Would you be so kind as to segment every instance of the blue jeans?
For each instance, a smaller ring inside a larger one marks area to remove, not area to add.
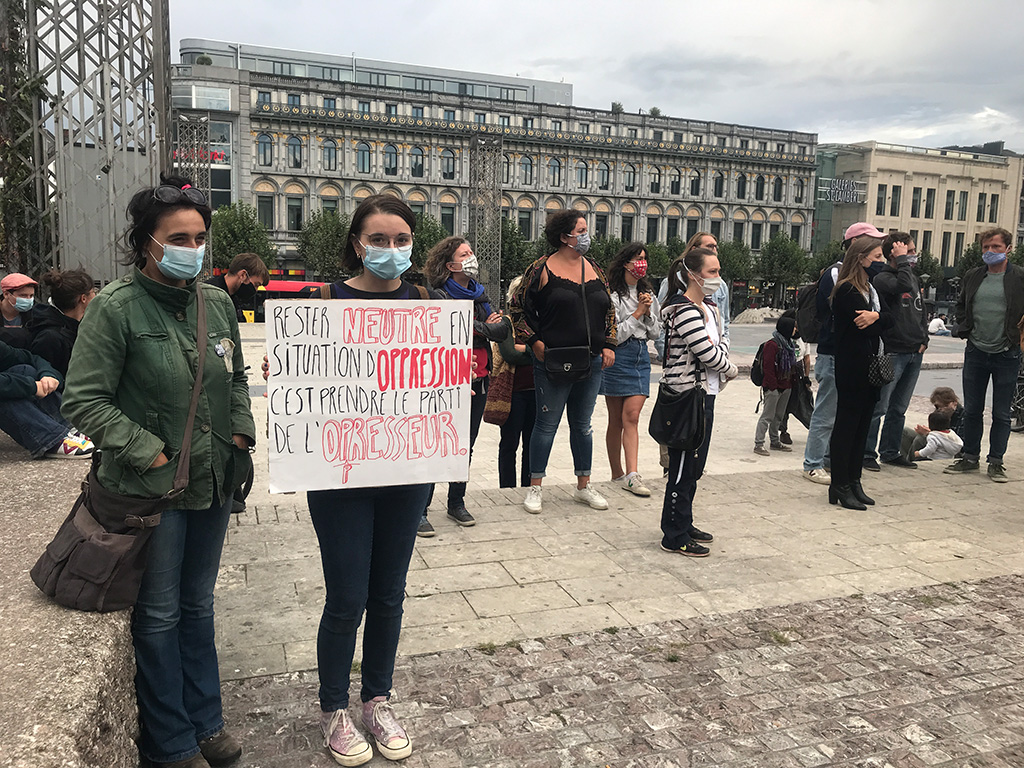
[[[661,521],[661,528],[663,533],[662,544],[666,549],[679,549],[689,543],[694,526],[693,521],[693,503],[698,481],[704,472],[713,429],[715,396],[709,394],[705,399],[705,440],[697,450],[685,452],[669,448],[669,465]]]
[[[865,446],[864,458],[876,459],[875,445],[879,447],[876,455],[884,461],[890,461],[899,457],[906,413],[920,373],[924,354],[918,353],[893,353],[895,375],[893,381],[882,387],[872,418]],[[879,429],[881,424],[881,441],[879,443]],[[880,423],[884,415],[884,426]]]
[[[231,499],[225,504],[216,504],[204,510],[166,510],[150,538],[149,558],[132,619],[132,633],[136,659],[136,686],[141,730],[139,745],[140,752],[153,762],[170,762],[185,759],[199,752],[198,742],[223,729],[219,672],[214,637],[214,588],[231,507]]]
[[[1010,433],[1011,419],[1011,402],[1021,362],[1021,352],[1018,346],[997,354],[984,353],[968,341],[966,346],[963,371],[963,401],[965,410],[963,423],[964,457],[979,461],[983,428],[983,416],[989,379],[992,379],[992,424],[990,434],[990,446],[987,461],[993,464],[1002,464]]]
[[[834,356],[819,353],[816,357],[814,371],[818,387],[813,411],[808,431],[803,467],[805,471],[824,468],[826,459],[829,458],[829,445],[836,414],[837,396],[835,381],[835,371]]]
[[[549,377],[540,361],[534,365],[534,376],[536,399],[536,416],[530,444],[530,459],[531,479],[544,478],[550,454],[563,411],[568,411],[569,442],[574,464],[574,472],[577,477],[591,475],[592,456],[593,450],[591,420],[602,378],[601,356],[592,358],[590,375],[585,379],[574,382],[564,382]]]
[[[61,397],[58,392],[54,392],[44,398],[29,398],[9,400],[0,400],[0,428],[19,444],[30,452],[33,458],[39,457],[62,441],[72,427],[60,414]],[[35,379],[38,373],[33,366],[21,364],[9,367],[5,372]]]
[[[320,685],[319,696],[322,712],[348,708],[349,686],[357,632],[364,610],[366,614],[363,642],[361,701],[365,702],[378,696],[389,696],[401,628],[406,578],[420,520],[431,486],[425,484],[371,488],[334,489],[308,492],[307,499],[313,525],[318,538],[326,588],[326,599],[317,637],[317,651]]]

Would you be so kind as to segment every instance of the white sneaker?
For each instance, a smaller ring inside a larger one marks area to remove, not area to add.
[[[632,472],[619,479],[619,484],[626,490],[637,496],[644,497],[649,497],[651,493],[650,489],[645,486],[641,475],[637,472]]]
[[[599,510],[604,510],[608,509],[608,503],[597,491],[593,489],[589,481],[583,489],[577,488],[574,493],[573,498],[577,502],[589,505],[592,509]]]
[[[821,468],[808,470],[803,470],[803,476],[810,481],[815,483],[829,485],[831,482],[831,477],[827,470]]]
[[[540,514],[542,510],[542,486],[538,485],[531,485],[528,490],[526,497],[523,504],[524,508],[528,513],[535,514]]]

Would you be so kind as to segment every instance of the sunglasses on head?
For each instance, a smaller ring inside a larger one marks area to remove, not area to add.
[[[197,205],[207,205],[207,199],[204,193],[200,190],[195,188],[190,185],[185,185],[182,189],[172,185],[162,185],[155,188],[153,194],[154,198],[159,201],[166,204],[173,204],[181,202],[183,199]]]

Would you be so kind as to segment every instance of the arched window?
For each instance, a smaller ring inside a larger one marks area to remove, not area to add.
[[[511,160],[509,155],[503,155],[502,168],[502,184],[510,184],[511,164]]]
[[[455,155],[453,151],[449,149],[444,149],[441,154],[442,178],[446,180],[451,180],[455,179]]]
[[[520,183],[524,185],[533,185],[533,163],[531,158],[525,155],[520,162]]]
[[[747,179],[745,174],[741,173],[737,177],[737,198],[742,199],[746,199],[747,193]]]
[[[636,180],[637,174],[636,167],[632,165],[627,165],[624,172],[624,190],[628,192],[632,192],[636,190]]]
[[[323,169],[326,171],[337,171],[337,145],[335,141],[329,139],[323,142]]]
[[[653,194],[659,194],[661,190],[661,173],[659,169],[653,168],[650,175],[650,192]]]
[[[601,162],[598,167],[597,171],[598,183],[598,188],[601,190],[608,190],[610,187],[610,168],[609,164],[605,162]]]
[[[670,176],[670,194],[677,195],[681,193],[681,172],[677,169],[673,169]]]
[[[576,177],[577,187],[581,189],[587,188],[588,184],[588,166],[586,162],[581,160],[576,163]]]
[[[721,172],[717,172],[714,177],[713,188],[713,193],[715,197],[720,198],[724,196],[725,178],[724,174]]]
[[[287,144],[288,167],[294,169],[298,169],[302,167],[302,141],[297,137],[293,136],[288,139]]]
[[[801,178],[795,181],[794,192],[794,203],[800,204],[804,202],[805,183]]]
[[[396,176],[398,172],[398,150],[394,146],[389,144],[384,147],[384,174],[390,176]]]
[[[776,177],[773,182],[773,200],[776,202],[781,202],[783,198],[783,181],[781,177]]]
[[[273,141],[270,135],[266,134],[260,134],[257,141],[257,165],[267,167],[272,166],[273,158]]]
[[[765,196],[765,186],[766,184],[764,175],[758,175],[755,181],[755,200],[764,200]]]
[[[356,158],[357,173],[370,173],[371,161],[371,152],[370,147],[366,142],[361,142],[357,145]]]
[[[699,171],[695,171],[690,180],[690,196],[699,196],[701,192],[701,175]]]
[[[548,165],[548,182],[551,187],[560,187],[561,183],[561,162],[556,158],[551,158]]]
[[[418,147],[413,147],[410,152],[410,172],[412,177],[421,179],[424,175],[424,151]]]

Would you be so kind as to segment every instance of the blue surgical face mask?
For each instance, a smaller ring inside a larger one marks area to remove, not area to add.
[[[177,280],[189,280],[195,278],[202,271],[205,249],[205,243],[197,248],[192,248],[159,243],[156,239],[151,236],[153,240],[163,247],[163,257],[161,261],[157,261],[157,267],[166,278]]]
[[[15,297],[15,309],[19,312],[23,312],[30,311],[34,305],[34,298]]]
[[[998,264],[1006,260],[1008,254],[989,251],[986,251],[982,256],[984,263],[990,266]]]
[[[377,247],[370,245],[364,245],[365,253],[363,257],[363,266],[374,275],[385,280],[392,280],[398,278],[411,267],[412,244],[401,248]]]

